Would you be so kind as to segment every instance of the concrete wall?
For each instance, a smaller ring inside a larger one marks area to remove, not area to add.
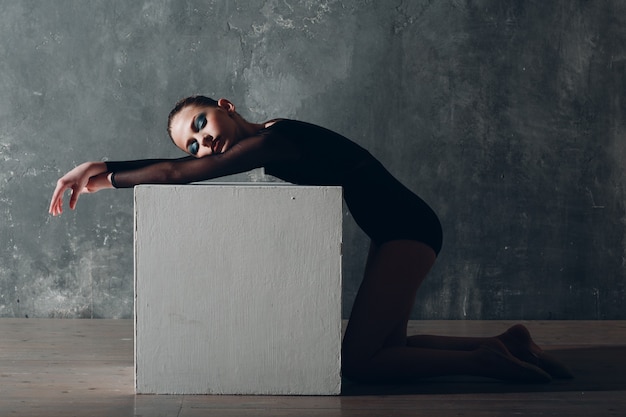
[[[272,117],[299,118],[333,128],[365,146],[440,213],[445,232],[445,245],[439,261],[418,297],[413,318],[522,319],[625,319],[625,206],[625,135],[626,3],[618,0],[529,2],[494,0],[470,1],[265,0],[237,1],[46,1],[0,0],[0,317],[130,317],[132,313],[132,190],[110,191],[80,198],[78,211],[51,219],[45,211],[57,176],[84,160],[179,156],[165,135],[165,117],[176,99],[196,92],[231,98],[244,117],[257,122]],[[345,215],[344,315],[348,314],[363,268],[368,240]],[[239,175],[236,180],[264,180],[261,172]]]

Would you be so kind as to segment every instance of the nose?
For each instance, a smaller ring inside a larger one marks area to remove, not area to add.
[[[213,138],[213,137],[209,135],[205,135],[207,136],[202,136],[201,140],[199,142],[202,146],[209,147],[210,149]]]
[[[209,135],[196,134],[194,136],[200,146],[197,154],[195,156],[200,157],[206,156],[212,154],[212,150],[211,146],[213,138]]]

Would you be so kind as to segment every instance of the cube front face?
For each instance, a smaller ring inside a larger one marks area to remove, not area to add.
[[[310,187],[253,183],[249,184],[166,185],[135,187],[135,364],[137,393],[197,394],[331,395],[340,393],[342,192],[340,187]]]

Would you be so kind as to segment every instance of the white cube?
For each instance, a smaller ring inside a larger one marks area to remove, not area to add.
[[[135,380],[137,393],[192,394],[334,395],[340,393],[342,196],[341,187],[298,186],[276,183],[211,183],[194,185],[143,185],[135,188]]]

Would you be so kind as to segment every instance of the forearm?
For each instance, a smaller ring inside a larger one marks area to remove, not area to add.
[[[167,176],[163,169],[154,169],[155,167],[151,166],[152,169],[146,170],[146,168],[141,168],[134,170],[111,172],[108,176],[109,181],[114,188],[130,188],[140,184],[160,184],[167,183]]]
[[[74,173],[83,176],[87,178],[91,177],[108,172],[107,166],[104,162],[94,161],[89,161],[91,162],[86,162],[79,165],[67,174]]]
[[[135,170],[147,167],[158,163],[171,161],[174,160],[182,160],[190,158],[188,157],[177,159],[147,159],[124,161],[105,161],[107,172],[118,172]]]
[[[108,178],[114,188],[130,188],[140,184],[149,184],[167,183],[171,181],[169,173],[173,167],[172,162],[177,162],[197,158],[189,157],[185,157],[174,159],[149,159],[125,161],[106,161],[107,172],[109,173]]]
[[[261,135],[243,139],[225,153],[196,158],[191,156],[178,159],[129,161],[124,163],[107,163],[107,169],[113,172],[110,178],[114,188],[130,188],[140,184],[183,184],[211,179],[248,171],[263,166],[268,162],[287,158],[279,146],[273,141],[268,141],[266,137]]]
[[[184,181],[177,177],[176,172],[176,162],[164,160],[166,161],[153,163],[136,169],[117,171],[109,174],[108,179],[114,188],[131,188],[137,185],[144,184],[165,184],[184,183],[190,181]]]

